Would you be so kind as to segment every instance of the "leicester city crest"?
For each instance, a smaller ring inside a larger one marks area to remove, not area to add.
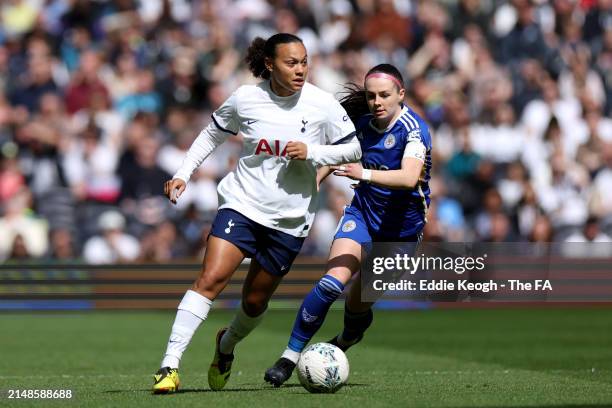
[[[353,231],[356,227],[356,225],[355,221],[351,220],[348,220],[343,224],[342,229],[343,232],[349,232]]]
[[[384,147],[387,149],[389,149],[395,146],[396,140],[395,136],[393,134],[389,134],[386,138],[384,142]]]

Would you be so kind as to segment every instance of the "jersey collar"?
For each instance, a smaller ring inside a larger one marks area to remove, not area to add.
[[[374,119],[373,117],[369,122],[369,126],[375,131],[379,134],[383,134],[390,131],[396,125],[398,120],[402,116],[407,112],[408,112],[408,109],[406,105],[402,103],[402,107],[400,115],[392,122],[389,125],[386,129],[382,130],[378,129],[373,123]]]
[[[303,87],[297,92],[291,95],[283,97],[276,94],[274,92],[271,87],[271,85],[270,80],[265,80],[264,83],[265,88],[268,93],[269,94],[271,99],[280,102],[289,102],[299,98],[300,95],[306,85],[306,81]]]

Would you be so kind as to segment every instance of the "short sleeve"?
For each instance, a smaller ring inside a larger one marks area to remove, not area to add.
[[[222,131],[235,135],[238,133],[240,125],[237,112],[237,97],[235,91],[217,110],[213,112],[212,117],[215,126]]]
[[[403,158],[414,158],[419,160],[425,163],[426,149],[424,144],[420,141],[411,141],[406,144],[404,151]]]
[[[326,138],[327,144],[340,144],[350,142],[353,138],[355,134],[355,128],[347,113],[338,101],[332,98],[331,99],[331,104],[327,107],[328,111],[328,122],[326,128]]]
[[[413,130],[408,133],[406,146],[404,150],[403,158],[415,158],[423,162],[425,161],[426,154],[427,148],[424,142],[425,137],[427,133],[427,129],[418,129]],[[424,136],[422,133],[422,130],[426,131]]]

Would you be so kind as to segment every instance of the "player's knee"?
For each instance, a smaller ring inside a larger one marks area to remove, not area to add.
[[[328,269],[327,271],[327,275],[329,275],[333,277],[343,284],[344,286],[348,283],[351,278],[353,274],[351,270],[352,269],[350,269],[346,267],[343,266],[339,267],[333,267]]]
[[[218,292],[225,286],[226,278],[222,274],[211,271],[206,270],[201,273],[194,283],[195,290],[201,293],[204,292]]]
[[[242,302],[242,306],[246,314],[252,317],[258,316],[266,310],[268,303],[268,298],[262,294],[254,293],[249,293],[243,298]]]

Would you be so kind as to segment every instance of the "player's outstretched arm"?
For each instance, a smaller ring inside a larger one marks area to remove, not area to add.
[[[401,169],[395,170],[374,170],[364,169],[360,163],[354,163],[338,166],[330,166],[334,171],[334,175],[351,178],[351,179],[371,183],[385,187],[397,189],[414,189],[418,183],[421,172],[424,164],[421,160],[414,158],[403,158]]]
[[[361,148],[355,137],[354,141],[348,143],[335,145],[321,145],[305,144],[301,142],[290,141],[287,145],[287,156],[292,159],[297,160],[313,160],[317,165],[325,166],[344,163],[355,162],[361,158]]]
[[[181,166],[170,181],[166,182],[164,186],[165,194],[174,204],[184,190],[188,181],[193,173],[212,152],[217,147],[223,143],[232,134],[219,129],[213,122],[201,131],[188,150]]]
[[[332,145],[317,145],[311,144],[307,145],[301,142],[289,142],[287,146],[287,154],[291,159],[307,160],[311,160],[317,164],[323,166],[334,165],[338,164],[356,162],[360,159],[362,154],[360,145],[355,137],[351,142],[342,144]]]

